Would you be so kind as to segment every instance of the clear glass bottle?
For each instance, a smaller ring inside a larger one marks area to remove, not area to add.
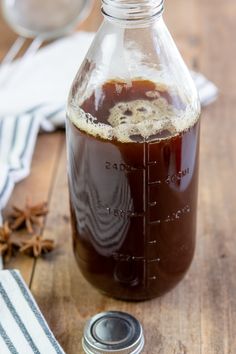
[[[104,20],[73,83],[68,102],[67,135],[69,186],[74,250],[76,259],[83,274],[90,283],[104,293],[117,298],[128,300],[144,300],[161,295],[173,288],[183,277],[190,265],[194,254],[195,241],[198,174],[199,130],[200,107],[197,92],[187,69],[167,29],[162,17],[163,0],[103,0],[102,5]]]

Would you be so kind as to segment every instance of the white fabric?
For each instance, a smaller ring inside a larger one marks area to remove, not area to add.
[[[44,353],[51,354],[64,354],[63,350],[56,340],[48,326],[33,297],[26,285],[19,272],[14,270],[5,270],[0,272],[0,354],[30,354],[35,353],[40,354]]]
[[[200,100],[202,107],[206,106],[213,102],[217,99],[218,93],[218,89],[213,83],[206,79],[206,77],[200,73],[195,72],[191,70],[191,74],[197,88]]]
[[[76,34],[59,40],[41,49],[37,54],[22,61],[17,61],[6,68],[0,71],[0,116],[11,115],[15,115],[42,104],[55,104],[59,106],[63,105],[67,97],[73,79],[89,47],[94,36],[94,33],[80,32]]]
[[[8,200],[15,184],[29,174],[31,162],[37,135],[39,129],[50,132],[61,126],[64,126],[65,112],[65,107],[68,94],[72,81],[92,41],[94,33],[81,32],[57,41],[40,50],[36,55],[25,60],[19,60],[7,67],[0,67],[0,222],[1,220],[1,212]],[[207,80],[203,75],[193,72],[192,75],[198,89],[201,102],[203,106],[211,102],[216,99],[218,92],[216,86]]]

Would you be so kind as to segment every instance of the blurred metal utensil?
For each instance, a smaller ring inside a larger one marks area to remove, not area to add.
[[[73,31],[75,27],[87,17],[91,8],[92,0],[19,0],[2,0],[1,5],[4,18],[9,25],[19,36],[1,62],[1,68],[12,62],[24,45],[26,38],[32,38],[33,40],[24,55],[25,58],[35,54],[44,41],[54,39],[62,36],[68,34]]]

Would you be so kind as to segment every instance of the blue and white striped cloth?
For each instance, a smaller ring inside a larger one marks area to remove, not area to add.
[[[5,205],[14,187],[15,183],[26,177],[29,173],[32,156],[41,121],[39,116],[36,116],[28,114],[23,115],[14,117],[14,116],[0,119],[0,211]]]
[[[33,297],[18,271],[14,270],[5,270],[0,272],[0,354],[64,354],[64,351],[58,343],[48,326]]]
[[[15,184],[29,175],[32,157],[38,134],[41,129],[48,132],[54,130],[58,127],[64,126],[65,108],[64,104],[59,107],[52,104],[40,107],[36,107],[23,114],[14,116],[8,116],[0,118],[0,226],[1,224],[1,211],[6,204],[11,194]]]
[[[67,38],[59,40],[52,44],[42,49],[33,58],[28,58],[26,62],[17,61],[2,71],[0,67],[0,224],[1,222],[1,211],[5,206],[9,198],[14,187],[15,183],[26,177],[30,172],[31,161],[37,136],[40,129],[49,132],[55,130],[56,128],[64,126],[65,112],[65,104],[71,83],[89,47],[94,35],[93,33],[81,32]],[[216,86],[206,79],[203,75],[193,72],[192,75],[198,89],[201,102],[203,106],[208,104],[217,98],[218,91]],[[10,80],[3,80],[8,76]],[[19,112],[25,112],[20,115]]]

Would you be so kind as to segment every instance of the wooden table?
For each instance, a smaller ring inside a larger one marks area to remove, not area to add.
[[[65,139],[64,132],[40,135],[34,155],[31,176],[17,185],[5,213],[7,214],[12,203],[21,205],[27,196],[31,195],[34,201],[49,200],[50,212],[45,222],[44,235],[57,239],[58,247],[54,253],[36,261],[24,256],[16,256],[9,265],[10,268],[18,268],[29,285],[50,326],[61,344],[68,354],[82,353],[81,344],[81,336],[86,319],[97,312],[111,309],[128,311],[138,317],[144,326],[146,341],[144,353],[157,354],[216,354],[236,354],[236,332],[235,328],[236,314],[236,190],[235,186],[236,166],[235,150],[236,112],[236,67],[235,63],[236,47],[236,0],[223,1],[219,0],[167,0],[165,16],[170,29],[189,66],[195,66],[216,83],[221,91],[218,101],[202,111],[201,158],[197,246],[195,258],[190,270],[182,283],[166,296],[145,303],[131,303],[116,301],[101,295],[84,280],[76,266],[72,253],[67,190]],[[96,30],[101,20],[99,0],[95,0],[93,12],[81,28],[89,30]],[[5,51],[15,36],[0,20],[0,55]]]

